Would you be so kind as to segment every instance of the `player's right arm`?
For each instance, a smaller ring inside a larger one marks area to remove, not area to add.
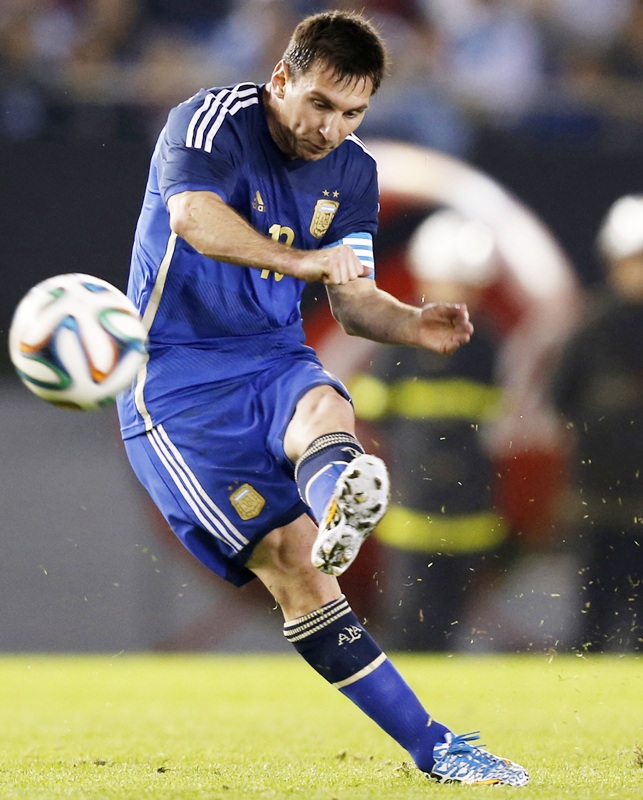
[[[208,191],[183,191],[169,197],[167,202],[172,231],[182,238],[201,254],[218,261],[281,273],[308,282],[322,282],[328,285],[344,285],[363,275],[365,269],[350,246],[344,246],[307,251],[287,246],[261,234],[214,192]]]

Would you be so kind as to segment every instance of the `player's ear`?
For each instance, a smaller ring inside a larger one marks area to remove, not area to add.
[[[289,77],[289,69],[287,64],[281,59],[274,68],[271,78],[271,86],[272,90],[277,97],[283,98],[285,93],[285,87]]]

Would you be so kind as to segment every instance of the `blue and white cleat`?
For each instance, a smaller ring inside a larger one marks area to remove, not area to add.
[[[470,742],[478,740],[479,736],[477,732],[457,736],[450,733],[446,734],[447,742],[435,744],[433,754],[436,762],[429,777],[444,783],[483,784],[501,784],[515,786],[525,786],[529,781],[528,771],[512,761],[495,756],[481,747],[471,745]]]
[[[361,454],[349,463],[340,476],[319,528],[319,532],[312,549],[311,560],[314,566],[324,573],[339,576],[353,563],[362,544],[383,516],[388,506],[389,492],[389,480],[386,466],[380,458],[369,454]]]

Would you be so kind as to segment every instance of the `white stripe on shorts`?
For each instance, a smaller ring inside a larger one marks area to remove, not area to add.
[[[159,425],[147,434],[148,439],[178,489],[196,516],[202,526],[215,537],[229,546],[237,553],[250,541],[244,536],[239,531],[208,495],[186,463],[177,447],[173,444],[163,426]]]

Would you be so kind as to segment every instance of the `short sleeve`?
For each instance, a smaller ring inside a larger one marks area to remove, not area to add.
[[[350,204],[342,204],[340,213],[338,213],[325,239],[326,243],[337,241],[357,231],[375,236],[378,229],[379,199],[379,188],[376,162],[356,137],[349,137],[350,147],[349,151],[350,155],[344,169],[345,174],[351,176],[352,185],[347,187],[350,191],[351,200]]]
[[[193,118],[197,112],[192,104],[183,104],[172,110],[160,139],[157,155],[157,167],[159,190],[165,203],[171,195],[184,191],[214,191],[227,201],[232,193],[238,179],[239,149],[238,138],[232,126],[225,119],[217,136],[208,150],[186,143]]]

